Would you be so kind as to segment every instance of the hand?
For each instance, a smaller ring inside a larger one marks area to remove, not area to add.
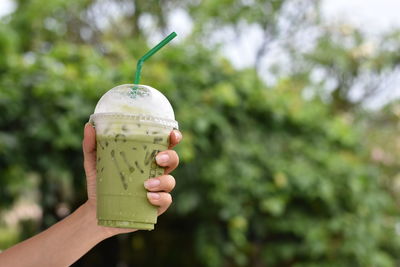
[[[158,165],[165,168],[165,174],[159,177],[148,179],[145,183],[145,188],[149,190],[148,197],[150,203],[158,207],[158,213],[159,215],[165,212],[172,202],[171,192],[175,186],[175,180],[169,173],[177,167],[179,163],[179,159],[177,153],[171,149],[182,140],[182,134],[177,130],[173,130],[170,135],[170,145],[169,150],[161,152],[156,156],[156,161]],[[84,167],[86,175],[88,199],[87,203],[94,215],[96,214],[96,139],[95,130],[90,123],[86,123],[84,130],[84,139],[82,144],[84,157]],[[112,235],[120,233],[125,233],[135,231],[134,229],[127,229],[106,227],[98,226]]]

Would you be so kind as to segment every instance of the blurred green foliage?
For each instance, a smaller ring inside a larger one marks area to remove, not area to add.
[[[366,59],[367,54],[359,57],[349,53],[362,44],[365,37],[355,32],[343,37],[358,40],[345,47],[326,32],[316,42],[316,49],[303,55],[292,54],[301,70],[278,76],[273,86],[263,82],[255,68],[235,69],[218,51],[218,46],[203,42],[214,32],[228,26],[238,27],[242,22],[258,24],[264,30],[266,39],[281,36],[279,17],[292,18],[293,27],[311,23],[304,14],[287,13],[289,1],[232,1],[131,1],[70,1],[18,0],[16,12],[3,18],[0,27],[0,209],[5,212],[20,198],[36,192],[38,201],[43,210],[43,217],[39,222],[14,228],[0,227],[0,249],[5,248],[30,234],[44,229],[63,217],[60,207],[77,208],[86,198],[81,148],[83,127],[101,94],[119,84],[132,82],[136,60],[151,46],[146,41],[148,34],[139,21],[142,16],[150,15],[159,31],[166,32],[168,14],[176,8],[184,9],[193,19],[193,33],[186,38],[165,48],[144,65],[141,81],[161,90],[171,101],[185,139],[177,148],[182,165],[173,173],[178,182],[174,194],[174,203],[169,212],[161,217],[155,231],[120,236],[104,241],[77,262],[76,266],[362,266],[395,266],[398,262],[399,238],[394,229],[399,221],[395,193],[391,188],[393,178],[399,175],[393,162],[399,158],[398,151],[390,165],[371,160],[370,153],[374,146],[394,141],[400,116],[392,112],[396,106],[366,114],[352,109],[358,105],[350,99],[351,84],[363,70],[379,74],[383,70],[392,71],[398,63],[389,53],[392,47]],[[325,83],[313,81],[309,76],[316,67],[337,75],[337,88],[332,89],[330,99],[321,89]],[[294,7],[308,4],[318,11],[317,1],[294,1]],[[119,16],[106,17],[109,6],[120,8]],[[315,90],[312,98],[303,97],[305,90]],[[389,130],[389,135],[379,135],[381,128]],[[391,118],[382,126],[382,118]]]

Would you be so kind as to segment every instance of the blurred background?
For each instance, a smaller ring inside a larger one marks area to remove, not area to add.
[[[168,212],[160,217],[155,231],[118,236],[101,242],[73,266],[257,266],[399,266],[400,262],[400,23],[398,15],[400,3],[395,0],[376,1],[290,0],[163,0],[1,0],[0,9],[0,250],[4,249],[41,231],[68,215],[87,199],[81,149],[83,127],[101,94],[116,85],[133,82],[136,62],[150,47],[174,30],[179,37],[144,64],[141,81],[158,89],[166,95],[173,105],[185,140],[176,148],[181,158],[181,166],[173,173],[177,180],[173,205]]]

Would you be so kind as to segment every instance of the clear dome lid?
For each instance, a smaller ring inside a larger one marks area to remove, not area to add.
[[[149,86],[143,85],[124,84],[115,87],[106,92],[97,103],[94,114],[107,113],[119,113],[129,115],[149,115],[151,116],[169,120],[175,120],[173,108],[167,98],[159,91]]]

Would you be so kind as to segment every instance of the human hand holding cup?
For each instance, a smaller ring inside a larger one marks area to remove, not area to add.
[[[178,166],[179,158],[175,151],[170,150],[182,140],[182,134],[177,130],[173,130],[170,134],[170,144],[169,149],[156,155],[157,164],[165,168],[165,172],[164,175],[146,180],[144,185],[149,192],[147,196],[149,202],[157,207],[158,216],[166,211],[172,202],[172,198],[170,194],[175,185],[175,180],[169,173],[173,171]],[[88,205],[93,210],[92,214],[96,214],[97,203],[96,188],[96,137],[95,130],[92,125],[88,123],[85,125],[84,134],[84,139],[82,143],[84,155],[84,165],[87,181]],[[100,226],[107,234],[107,236],[110,236],[121,233],[126,233],[135,231],[137,229],[125,228],[117,228]],[[168,156],[168,160],[163,159],[164,154]],[[135,205],[135,203],[131,203],[131,205]]]
[[[96,204],[98,224],[102,226],[152,230],[157,220],[157,209],[149,203],[147,197],[152,197],[155,202],[162,201],[161,197],[169,198],[169,195],[161,194],[147,194],[143,187],[143,183],[150,178],[164,175],[170,171],[171,167],[166,170],[156,164],[156,155],[159,160],[168,155],[177,155],[172,152],[160,152],[166,150],[171,146],[170,132],[178,128],[178,124],[175,120],[173,109],[166,97],[157,90],[148,86],[127,84],[115,87],[102,96],[90,118],[90,122],[95,126],[96,136]],[[153,184],[158,180],[150,180],[145,183],[149,186]],[[172,180],[170,176],[164,176],[164,179]]]
[[[95,126],[96,134],[96,211],[98,225],[109,227],[141,229],[152,230],[157,220],[157,210],[148,202],[147,198],[156,203],[169,202],[173,201],[168,192],[173,189],[175,182],[172,176],[167,175],[175,167],[167,165],[168,159],[175,158],[177,165],[178,157],[172,152],[160,152],[166,150],[173,145],[169,136],[172,130],[178,129],[178,124],[175,118],[173,109],[167,98],[157,90],[149,86],[139,84],[140,76],[143,63],[175,37],[177,33],[173,32],[139,59],[135,76],[135,83],[122,85],[115,87],[102,96],[96,106],[95,111],[90,117],[90,122]],[[144,194],[143,183],[148,188],[166,189],[164,193],[152,193]],[[157,165],[156,161],[166,166],[167,170]],[[165,175],[163,180],[153,177]]]

